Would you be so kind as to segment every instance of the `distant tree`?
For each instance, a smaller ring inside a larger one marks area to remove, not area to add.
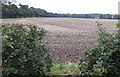
[[[3,18],[10,18],[17,17],[19,12],[18,9],[18,8],[15,4],[5,5],[7,4],[2,4],[2,14]]]
[[[20,10],[20,15],[24,17],[28,17],[28,13],[27,15],[28,11],[28,7],[30,6],[26,5],[19,4],[20,7],[19,12]]]
[[[47,12],[47,11],[43,9],[30,7],[27,5],[25,5],[19,4],[20,7],[18,8],[15,4],[11,3],[15,1],[16,0],[0,0],[1,1],[3,1],[2,6],[2,17],[5,18],[10,18],[25,17],[64,17],[79,18],[91,18],[100,17],[100,19],[106,18],[104,19],[109,19],[113,18],[112,15],[108,14],[65,14],[55,13]],[[115,16],[115,20],[117,17],[118,16]]]
[[[112,19],[112,15],[108,14],[106,15],[107,17],[107,19]]]
[[[114,19],[118,19],[118,15],[114,15],[113,18]]]
[[[100,14],[100,19],[104,19],[104,15],[102,14]]]
[[[28,16],[31,17],[35,17],[35,12],[32,10],[36,10],[32,7],[29,8]]]

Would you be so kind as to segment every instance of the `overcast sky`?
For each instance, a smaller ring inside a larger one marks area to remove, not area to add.
[[[118,14],[118,4],[119,0],[17,0],[18,3],[29,5],[31,7],[40,8],[45,10],[49,12],[58,13],[68,13],[72,14],[74,13],[79,14],[83,14],[83,13],[87,14],[92,13],[96,13],[109,14],[107,13],[112,14]]]

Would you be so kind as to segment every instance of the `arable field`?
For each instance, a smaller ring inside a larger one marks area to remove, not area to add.
[[[81,57],[82,57],[84,50],[86,50],[89,46],[93,46],[97,44],[96,41],[97,37],[96,32],[97,29],[98,31],[98,27],[96,21],[97,21],[102,24],[103,24],[103,28],[104,26],[108,31],[113,32],[115,29],[115,25],[117,24],[117,20],[99,19],[91,19],[73,18],[21,18],[17,19],[4,19],[3,18],[2,23],[16,23],[29,24],[29,23],[43,28],[48,31],[44,39],[45,40],[44,43],[48,46],[50,51],[49,52],[53,54],[57,59],[58,57],[58,61],[65,62],[78,62]]]

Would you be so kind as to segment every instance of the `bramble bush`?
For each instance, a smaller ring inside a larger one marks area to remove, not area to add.
[[[97,21],[98,27],[99,25],[99,30],[97,31],[98,37],[98,45],[94,46],[95,47],[90,48],[84,52],[84,56],[83,57],[80,61],[79,64],[79,68],[81,72],[80,76],[81,75],[85,75],[84,76],[86,75],[97,76],[101,76],[108,77],[106,76],[116,77],[120,76],[120,48],[119,50],[120,46],[120,42],[119,40],[120,38],[119,33],[116,29],[116,31],[112,33],[110,33],[105,30],[106,29],[100,26],[103,24],[99,24]],[[119,25],[118,23],[116,28],[120,27],[119,26]]]
[[[2,56],[2,61],[3,59],[2,68],[2,74],[3,76],[18,75],[45,75],[46,70],[47,71],[49,72],[52,65],[52,55],[47,52],[47,49],[44,44],[43,46],[42,40],[45,35],[46,31],[43,29],[33,25],[29,25],[15,24],[2,24],[2,51],[3,49]]]

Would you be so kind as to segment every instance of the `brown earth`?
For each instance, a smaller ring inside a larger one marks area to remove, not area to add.
[[[14,23],[31,24],[36,25],[43,28],[48,31],[45,38],[43,39],[45,40],[44,43],[48,46],[50,50],[49,52],[53,54],[59,61],[64,62],[78,62],[81,57],[82,57],[83,51],[87,49],[90,45],[91,46],[98,44],[96,42],[97,35],[96,34],[96,30],[98,30],[98,28],[96,22],[97,21],[102,24],[103,24],[103,28],[104,26],[108,31],[113,32],[114,30],[115,24],[117,24],[117,20],[99,19],[91,19],[73,18],[22,18],[18,19],[4,19],[3,18],[2,23]]]

